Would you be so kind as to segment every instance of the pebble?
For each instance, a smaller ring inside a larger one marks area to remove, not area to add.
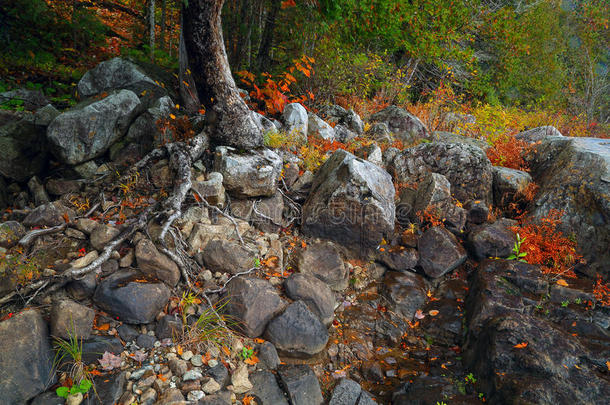
[[[69,395],[66,399],[65,405],[78,405],[82,403],[83,399],[83,395],[82,393],[78,393],[78,394]]]
[[[203,377],[202,372],[196,369],[193,369],[188,371],[182,376],[183,381],[199,380]]]
[[[135,371],[131,374],[130,379],[135,380],[139,380],[148,370],[152,370],[153,369],[152,366],[145,366]]]
[[[233,391],[237,394],[241,394],[246,392],[253,388],[252,384],[248,378],[248,370],[246,364],[241,364],[233,374],[231,377],[231,382],[233,386]]]
[[[203,362],[201,354],[196,354],[198,355],[194,355],[190,360],[191,364],[196,367],[201,367],[203,364]]]
[[[220,384],[217,382],[212,378],[210,378],[206,383],[201,386],[202,390],[207,394],[212,394],[220,390],[221,388]]]
[[[213,368],[217,366],[218,365],[218,361],[216,359],[212,359],[208,361],[208,366],[211,368]]]
[[[205,396],[205,393],[203,391],[197,390],[193,390],[195,391],[190,391],[187,395],[187,400],[189,401],[193,401],[193,402],[197,401],[201,399]]]
[[[202,272],[201,276],[204,281],[208,281],[212,280],[213,276],[211,271],[210,270],[206,270]]]
[[[184,352],[183,353],[181,356],[182,359],[186,361],[189,361],[193,356],[194,355],[192,351],[189,350]]]

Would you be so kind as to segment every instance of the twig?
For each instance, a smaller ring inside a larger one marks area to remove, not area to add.
[[[198,196],[201,201],[208,209],[212,209],[214,210],[232,222],[233,226],[234,224],[235,231],[242,246],[246,245],[245,244],[239,231],[239,228],[237,223],[233,217],[227,214],[221,210],[216,206],[213,206],[208,203],[197,191],[193,189],[193,192]]]
[[[41,236],[60,232],[64,230],[67,226],[67,223],[49,228],[32,230],[19,240],[19,245],[26,247],[30,245],[36,238]]]

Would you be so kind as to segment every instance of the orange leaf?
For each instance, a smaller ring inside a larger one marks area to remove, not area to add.
[[[517,344],[513,347],[515,348],[520,349],[522,349],[528,346],[528,342],[523,342],[521,343]]]
[[[567,282],[563,279],[560,279],[556,281],[556,284],[562,286],[567,287],[569,286]]]
[[[439,314],[439,311],[437,310],[431,310],[427,313],[431,316],[435,316]]]
[[[247,395],[242,399],[242,401],[243,405],[252,405],[254,398],[254,397]]]
[[[226,346],[222,346],[222,350],[225,354],[226,356],[230,356],[231,352],[230,351]]]
[[[178,355],[182,355],[183,353],[183,349],[181,345],[178,345],[176,348]]]
[[[107,331],[109,329],[110,325],[107,323],[97,326],[93,328],[100,331]]]
[[[193,191],[193,195],[195,199],[197,202],[201,202],[202,200],[198,193],[194,192]]]
[[[256,365],[259,361],[259,360],[256,356],[252,355],[251,357],[243,361],[247,364],[250,365]]]
[[[89,371],[89,374],[96,376],[99,376],[103,374],[103,373],[98,370],[94,369],[94,370]]]
[[[62,217],[66,223],[69,223],[70,221],[69,217],[67,213],[64,213]]]
[[[610,371],[610,361],[606,361],[606,365],[609,371]]]
[[[255,343],[260,344],[264,343],[265,341],[265,340],[260,338],[257,338],[253,339]]]

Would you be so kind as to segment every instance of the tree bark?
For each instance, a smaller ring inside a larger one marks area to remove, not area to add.
[[[187,53],[192,74],[200,101],[204,104],[206,111],[206,120],[211,127],[211,137],[218,143],[245,149],[261,146],[263,141],[261,128],[254,118],[238,91],[230,70],[223,39],[221,21],[221,11],[224,0],[189,0],[188,5],[184,5],[184,36]]]
[[[270,11],[267,14],[258,55],[257,56],[257,68],[259,72],[265,71],[268,67],[270,63],[270,54],[277,16],[281,7],[281,0],[273,0]]]
[[[161,25],[160,38],[160,48],[163,49],[165,48],[165,43],[166,21],[167,0],[162,0],[161,16],[161,20],[160,25]]]
[[[155,0],[150,0],[149,19],[149,36],[150,56],[151,62],[154,62],[155,40]]]
[[[184,38],[184,30],[183,17],[181,17],[181,27],[179,39],[179,52],[178,56],[179,64],[179,91],[183,106],[189,114],[194,114],[199,111],[201,104],[197,95],[197,90],[190,71],[187,53]]]

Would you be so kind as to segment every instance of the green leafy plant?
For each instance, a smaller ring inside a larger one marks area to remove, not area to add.
[[[527,252],[522,252],[520,251],[522,243],[526,240],[526,237],[521,238],[518,232],[516,235],[517,239],[514,245],[513,250],[513,254],[512,254],[506,258],[509,260],[518,260],[522,262],[528,262],[523,258],[527,256]]]
[[[580,298],[576,298],[574,302],[579,305],[582,303],[582,299]]]
[[[567,308],[570,302],[569,300],[564,300],[563,302],[562,300],[561,306],[565,308],[566,306]]]
[[[83,394],[87,393],[93,385],[91,381],[87,379],[83,379],[79,384],[75,384],[69,388],[64,386],[56,388],[56,393],[59,397],[66,398],[71,395],[75,395],[80,393]]]
[[[247,360],[253,357],[254,351],[252,348],[247,347],[243,347],[241,352],[240,354],[243,360]]]
[[[468,383],[475,384],[477,380],[474,376],[473,373],[469,373],[465,378],[465,381]]]
[[[56,389],[57,395],[65,398],[71,395],[80,393],[85,394],[92,388],[93,384],[89,373],[86,368],[82,358],[82,338],[78,338],[75,333],[73,321],[71,321],[72,325],[72,329],[68,331],[68,340],[58,337],[54,337],[56,353],[54,360],[54,368],[57,368],[65,362],[70,366],[67,373],[72,383],[71,387],[63,386]]]

